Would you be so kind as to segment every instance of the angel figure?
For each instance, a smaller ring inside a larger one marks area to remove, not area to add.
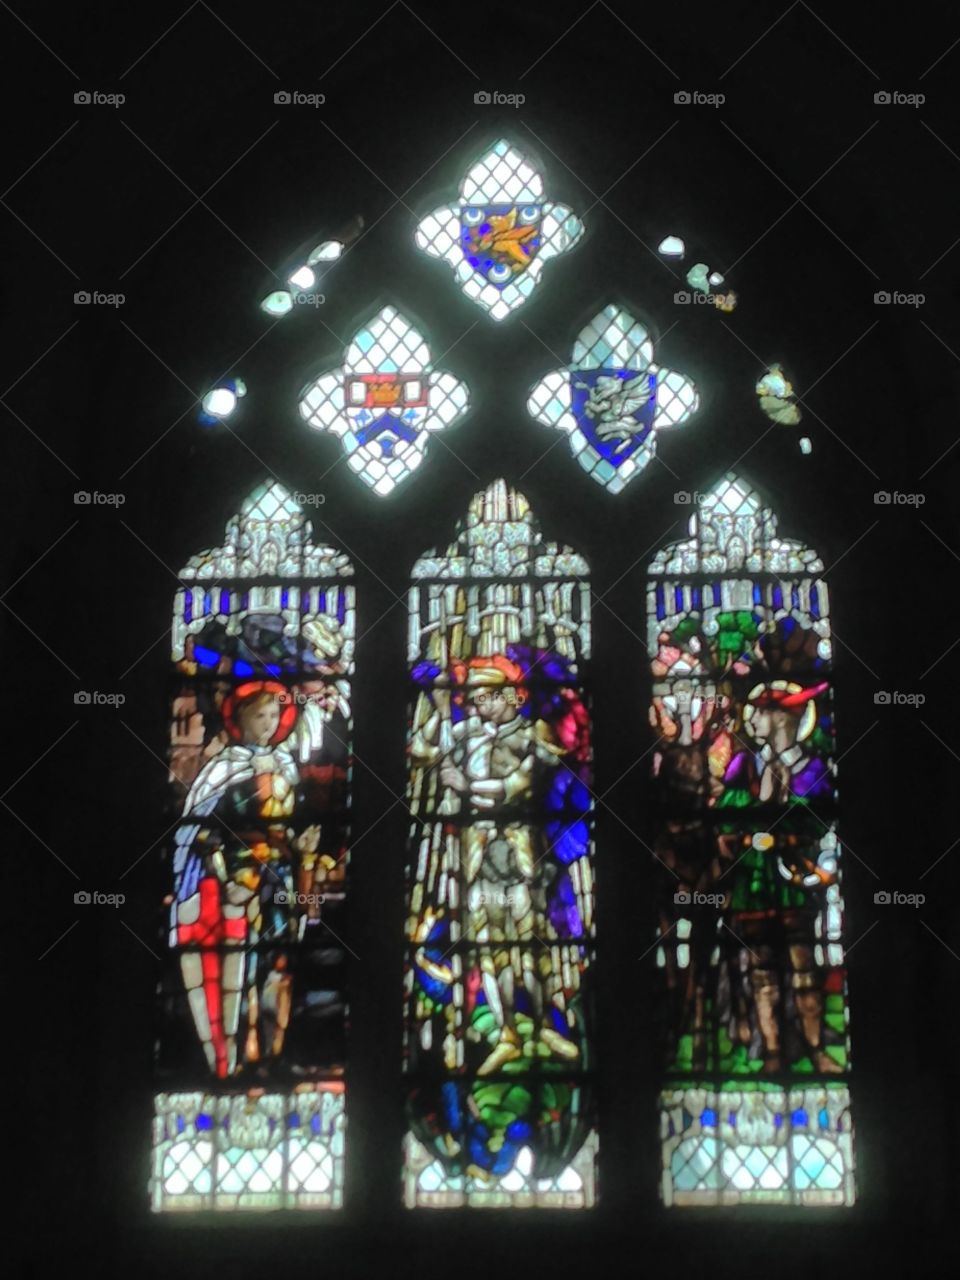
[[[530,807],[539,788],[535,779],[545,770],[553,771],[569,753],[547,720],[531,715],[521,667],[502,654],[452,663],[452,679],[464,716],[451,725],[442,697],[432,715],[416,730],[412,743],[413,757],[423,767],[436,769],[444,793],[436,811],[461,817],[459,844],[465,895],[467,937],[476,945],[482,991],[493,1019],[495,1041],[476,1074],[489,1075],[535,1051],[526,1045],[518,1020],[520,991],[539,1055],[572,1061],[580,1052],[566,1025],[563,992],[547,956],[537,954],[537,944],[550,934],[545,905],[545,850],[539,826],[530,822]],[[450,964],[434,963],[429,971],[434,981],[454,981]]]

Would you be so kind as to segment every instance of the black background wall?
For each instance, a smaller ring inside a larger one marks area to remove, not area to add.
[[[842,5],[552,5],[243,5],[79,6],[17,5],[0,10],[4,136],[2,232],[3,550],[6,789],[1,810],[8,920],[6,1154],[20,1274],[39,1275],[84,1257],[110,1275],[299,1270],[535,1274],[580,1269],[816,1272],[901,1254],[928,1266],[955,1246],[957,991],[960,974],[953,795],[957,785],[956,444],[960,362],[955,201],[960,165],[956,88],[960,26],[946,3],[861,15]],[[685,533],[675,490],[705,490],[732,464],[774,502],[784,532],[820,549],[833,589],[849,937],[860,1201],[852,1211],[664,1212],[659,1204],[648,944],[654,924],[650,855],[645,775],[647,678],[642,647],[644,567],[656,547]],[[315,530],[353,555],[360,598],[353,879],[348,1199],[343,1214],[298,1220],[156,1221],[147,1212],[153,1005],[165,825],[166,649],[175,573],[195,550],[214,544],[246,493],[267,476],[326,497]],[[571,542],[589,558],[597,591],[594,697],[599,806],[601,1205],[588,1214],[411,1214],[399,1208],[400,1058],[405,670],[404,588],[413,558],[449,538],[472,493],[501,474],[528,494],[547,536]],[[432,445],[421,473],[387,500],[375,499],[338,460],[339,444],[302,426],[295,405],[305,377],[336,364],[356,326],[388,301],[420,321],[439,363],[471,386],[471,416]],[[621,497],[611,498],[575,465],[562,438],[526,417],[528,386],[565,360],[578,328],[608,300],[623,300],[659,335],[658,359],[696,379],[704,407]],[[533,301],[499,326],[459,294],[448,268],[413,251],[416,218],[453,195],[467,164],[503,133],[539,161],[552,198],[567,201],[588,225],[580,247],[548,267]],[[256,305],[307,247],[361,213],[369,231],[325,280],[326,305],[271,326]],[[688,257],[725,272],[741,303],[732,315],[672,302],[680,275],[653,251],[667,232],[686,238]],[[770,427],[752,389],[765,363],[784,360],[804,403],[803,430]],[[233,362],[250,389],[233,431],[198,427],[194,402]],[[81,887],[126,893],[122,910],[74,906]],[[921,909],[874,905],[879,888],[926,893]],[[77,689],[123,693],[121,709],[74,705]],[[879,689],[925,694],[923,707],[874,705]],[[124,494],[122,507],[74,505],[77,489]],[[122,307],[73,305],[76,290],[125,294]],[[274,104],[277,90],[326,94],[322,108]],[[482,89],[526,95],[521,108],[474,104]],[[877,290],[925,294],[923,306],[874,305]],[[675,104],[677,90],[725,94],[721,107]],[[924,505],[874,505],[875,490],[923,494]],[[73,104],[79,90],[125,94],[123,106]],[[874,103],[875,92],[924,93],[923,106]]]

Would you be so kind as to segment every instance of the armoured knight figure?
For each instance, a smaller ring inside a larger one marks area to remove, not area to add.
[[[286,948],[297,922],[290,906],[301,865],[316,863],[321,828],[313,824],[296,836],[289,824],[298,803],[299,765],[286,744],[298,717],[290,692],[280,683],[257,679],[238,686],[223,702],[223,722],[232,741],[203,767],[187,795],[177,839],[171,945],[182,948],[180,964],[196,1028],[212,1071],[222,1079],[237,1072],[241,1014],[245,1008],[244,1061],[279,1057],[290,1015],[292,982]],[[274,941],[274,948],[258,949],[256,943]]]

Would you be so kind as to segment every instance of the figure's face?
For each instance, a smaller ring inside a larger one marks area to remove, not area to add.
[[[315,704],[321,711],[329,714],[337,710],[340,695],[336,685],[326,684],[316,688],[311,688],[309,695],[309,701]]]
[[[505,723],[513,719],[517,714],[516,691],[512,689],[490,688],[479,688],[473,695],[470,706],[481,720],[497,724]]]
[[[799,726],[799,720],[788,711],[781,708],[771,708],[761,707],[756,709],[750,721],[749,730],[750,734],[761,746],[770,745],[779,753],[793,745]]]
[[[244,741],[263,746],[268,744],[278,729],[280,716],[280,707],[277,701],[264,699],[239,710],[238,719],[243,735]]]

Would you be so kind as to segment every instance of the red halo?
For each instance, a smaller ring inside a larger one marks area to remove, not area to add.
[[[236,719],[237,705],[241,702],[260,692],[270,693],[275,696],[280,707],[280,714],[277,730],[269,741],[269,745],[276,745],[286,739],[293,730],[296,720],[296,708],[292,693],[283,685],[278,682],[269,680],[256,680],[247,682],[236,687],[224,700],[222,711],[224,725],[231,739],[238,742],[243,742],[242,730]]]

